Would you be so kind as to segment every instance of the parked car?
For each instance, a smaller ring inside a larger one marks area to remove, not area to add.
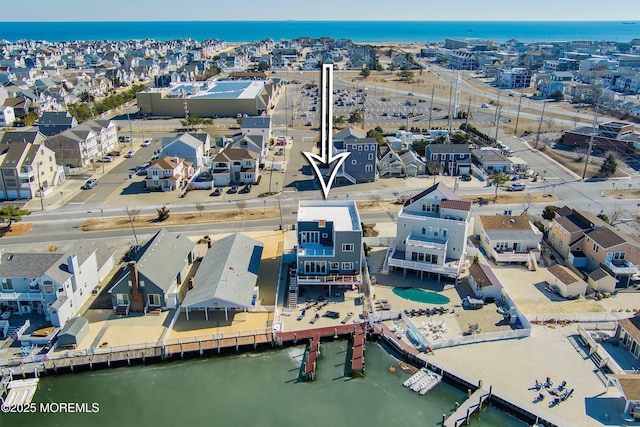
[[[526,185],[523,183],[513,183],[506,189],[509,191],[523,191],[526,189]]]
[[[142,144],[143,147],[146,147],[150,145],[152,141],[151,139],[145,139],[143,143]]]
[[[233,185],[228,191],[229,194],[234,194],[238,192],[238,187],[237,185]]]
[[[119,138],[119,142],[130,142],[132,141],[132,137],[130,136],[120,136]]]
[[[310,121],[309,121],[305,123],[305,126],[313,126],[313,123]]]
[[[135,154],[135,150],[131,150],[129,151],[125,154],[126,159],[127,158],[132,158]]]
[[[249,193],[251,191],[252,185],[250,184],[246,184],[240,191],[240,193]]]
[[[100,162],[111,162],[113,161],[113,157],[106,155],[108,156],[103,156],[100,160]]]
[[[123,153],[119,150],[114,150],[109,153],[109,156],[119,156]]]
[[[220,196],[221,194],[221,189],[218,187],[216,187],[214,191],[209,195],[214,196]]]
[[[489,105],[485,103],[483,103],[482,105],[481,103],[481,108],[489,108]]]
[[[382,113],[381,116],[386,117],[388,116],[388,111],[387,113],[386,111]]]
[[[92,179],[88,179],[82,187],[82,189],[91,189],[95,187],[98,183],[98,180],[94,178],[90,178]]]
[[[471,179],[472,179],[470,174],[462,174],[461,176],[461,180],[464,181],[471,181]]]

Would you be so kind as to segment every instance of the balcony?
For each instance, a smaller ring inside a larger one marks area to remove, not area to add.
[[[34,178],[34,173],[33,169],[29,170],[22,170],[18,172],[18,178],[22,180],[24,179],[27,180],[32,180],[30,179]]]
[[[330,247],[318,246],[308,247],[310,246],[305,247],[299,246],[297,250],[297,255],[300,257],[334,257],[335,253],[334,248]]]
[[[459,273],[461,265],[459,260],[454,260],[440,264],[435,264],[422,261],[410,261],[404,259],[405,251],[398,251],[392,248],[389,253],[388,257],[382,270],[387,272],[389,267],[393,267],[404,268],[412,270],[419,271],[442,274],[451,277],[457,277]]]
[[[429,249],[433,249],[446,252],[448,239],[446,238],[441,238],[433,237],[429,238],[425,237],[426,238],[407,237],[406,242],[407,247],[417,247]]]
[[[529,258],[529,251],[524,252],[512,251],[499,251],[494,248],[493,247],[491,255],[494,258],[496,262],[528,262]]]
[[[4,291],[4,290],[0,292],[0,301],[43,301],[43,295],[39,292],[18,292]]]
[[[628,261],[623,259],[623,260],[606,261],[604,264],[614,275],[628,275],[628,276],[636,274],[638,271],[638,267],[637,267]]]
[[[298,275],[296,279],[297,284],[302,285],[308,285],[312,284],[323,285],[349,285],[358,284],[361,282],[361,278],[359,274],[354,275],[329,275],[325,276],[315,275]]]

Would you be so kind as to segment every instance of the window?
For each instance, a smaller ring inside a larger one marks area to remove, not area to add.
[[[353,262],[342,262],[342,266],[341,264],[342,270],[353,270]]]
[[[614,253],[613,254],[613,260],[623,260],[625,259],[626,253],[624,252],[616,252]]]
[[[304,272],[307,274],[316,274],[320,273],[322,274],[326,272],[326,262],[324,261],[305,261],[304,266]]]
[[[594,242],[593,247],[594,252],[598,253],[599,248],[597,244],[597,243]]]
[[[351,164],[354,165],[358,164],[357,163],[357,160],[352,160]]]
[[[443,238],[447,237],[447,231],[448,230],[444,229],[442,231],[442,236]]]
[[[372,160],[374,159],[374,155],[375,154],[371,153],[369,154],[368,155],[368,160]]]
[[[330,270],[339,270],[339,263],[337,262],[331,262],[330,265]]]
[[[301,244],[306,243],[319,243],[319,232],[301,232],[300,235],[300,242]]]
[[[427,229],[426,231],[426,227],[422,227],[422,235],[426,235]]]
[[[364,166],[366,167],[364,168],[365,172],[372,172],[373,170],[373,166],[369,164]]]
[[[350,243],[346,243],[348,244],[342,244],[342,252],[353,252],[354,250],[354,244]]]
[[[5,290],[12,290],[14,289],[11,278],[10,280],[8,277],[7,279],[3,280],[2,285],[2,289]]]

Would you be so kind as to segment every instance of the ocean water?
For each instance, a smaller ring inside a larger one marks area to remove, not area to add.
[[[441,383],[423,397],[401,386],[410,375],[399,369],[390,373],[389,366],[397,366],[397,360],[375,343],[369,343],[366,352],[366,377],[353,379],[344,375],[347,341],[321,343],[321,355],[318,361],[317,380],[312,382],[296,382],[304,346],[276,350],[202,359],[109,369],[41,378],[34,400],[37,404],[66,402],[85,403],[90,409],[97,402],[100,411],[90,413],[0,414],[0,424],[14,427],[27,426],[176,426],[192,426],[281,427],[285,426],[328,427],[381,426],[430,427],[439,425],[443,414],[452,414],[456,401],[462,402],[467,394],[447,384]],[[524,423],[490,407],[473,417],[471,425],[475,427],[525,427]]]
[[[487,38],[500,42],[515,38],[522,41],[578,41],[587,40],[627,42],[640,36],[640,22],[560,22],[535,22],[501,21],[497,22],[445,21],[185,21],[146,21],[134,22],[0,22],[0,38],[12,41],[23,39],[55,41],[88,40],[115,40],[146,39],[167,40],[189,38],[200,40],[215,38],[231,42],[245,42],[261,40],[269,37],[275,40],[296,38],[301,36],[318,37],[348,38],[357,42],[387,41],[392,42],[416,42],[443,41],[445,37],[458,38]]]

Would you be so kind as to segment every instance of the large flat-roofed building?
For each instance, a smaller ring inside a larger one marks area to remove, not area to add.
[[[141,114],[149,116],[160,116],[185,117],[185,101],[189,115],[197,117],[234,117],[238,114],[259,115],[266,111],[272,100],[274,89],[273,84],[265,80],[220,80],[216,81],[178,83],[168,88],[149,88],[137,94],[137,101]]]

